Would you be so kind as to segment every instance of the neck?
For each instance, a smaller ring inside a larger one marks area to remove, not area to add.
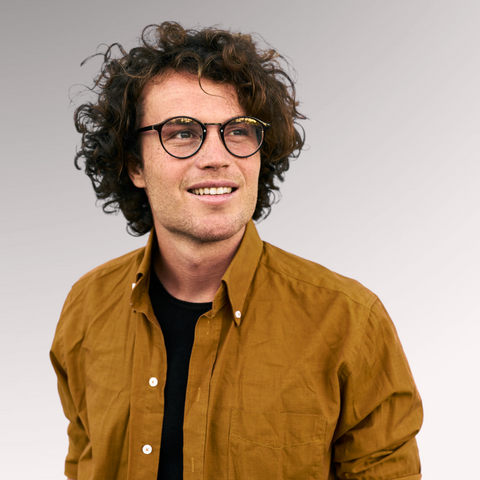
[[[221,280],[232,260],[241,242],[246,227],[229,239],[213,242],[199,242],[177,235],[173,235],[161,228],[156,230],[159,251],[155,253],[154,264],[155,272],[164,287],[171,295],[180,300],[196,303],[212,302],[216,292],[221,284]]]

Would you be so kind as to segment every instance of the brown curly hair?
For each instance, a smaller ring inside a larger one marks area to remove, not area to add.
[[[97,95],[95,103],[87,102],[77,108],[74,115],[76,129],[83,136],[75,157],[75,166],[79,169],[79,159],[85,159],[85,172],[90,178],[98,200],[103,201],[103,209],[107,214],[122,211],[127,221],[129,233],[139,236],[148,232],[153,226],[153,216],[145,191],[134,186],[128,174],[127,161],[142,166],[137,134],[141,113],[141,97],[143,89],[150,80],[168,71],[187,72],[212,81],[231,84],[236,87],[239,102],[248,114],[271,124],[261,149],[261,165],[258,189],[258,199],[253,219],[257,220],[268,215],[275,200],[275,191],[279,190],[274,179],[283,180],[291,158],[297,157],[304,144],[304,135],[297,130],[294,120],[306,118],[298,112],[293,79],[281,68],[279,60],[286,61],[274,49],[259,50],[251,36],[218,29],[186,30],[176,22],[165,22],[160,25],[149,25],[142,32],[140,46],[132,49],[127,53],[120,44],[111,44],[103,54],[103,64],[91,90]],[[121,52],[121,58],[112,58],[115,47]]]

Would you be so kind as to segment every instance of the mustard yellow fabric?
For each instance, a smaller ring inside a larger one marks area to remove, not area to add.
[[[251,221],[238,251],[223,279],[210,311],[198,319],[190,364],[184,420],[184,479],[246,479],[251,480],[302,479],[420,480],[420,464],[415,438],[423,420],[421,401],[393,324],[377,297],[358,283],[261,241]],[[58,387],[65,414],[70,422],[68,429],[69,445],[64,474],[77,480],[157,480],[163,412],[163,388],[168,364],[161,330],[156,320],[148,295],[152,249],[156,243],[153,232],[146,247],[104,264],[81,278],[73,287],[64,305],[51,351],[51,359],[58,377]]]

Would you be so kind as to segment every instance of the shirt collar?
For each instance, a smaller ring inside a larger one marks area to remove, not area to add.
[[[132,284],[132,290],[130,300],[130,305],[133,310],[141,312],[147,315],[148,319],[154,317],[152,308],[148,293],[148,289],[151,271],[151,267],[153,250],[157,242],[154,229],[152,229],[146,246],[144,249],[143,258],[140,259],[140,264],[137,269],[134,282]]]
[[[151,267],[154,248],[156,248],[157,242],[155,230],[152,227],[145,249],[145,253],[136,274],[136,283],[139,283],[142,278],[147,277],[149,278]]]
[[[239,326],[241,322],[246,298],[259,263],[263,250],[263,244],[251,219],[247,225],[242,241],[236,254],[222,279],[222,283],[226,285],[228,295],[234,314],[235,323]]]
[[[222,286],[217,293],[214,300],[223,296],[225,289],[231,304],[235,322],[239,326],[241,322],[246,298],[263,251],[263,244],[254,225],[252,219],[247,224],[243,238],[237,251],[222,279]],[[152,254],[157,242],[155,231],[152,229],[141,261],[136,273],[135,282],[132,286],[132,291],[130,303],[132,308],[148,314],[151,308],[148,298],[148,286],[151,272]]]

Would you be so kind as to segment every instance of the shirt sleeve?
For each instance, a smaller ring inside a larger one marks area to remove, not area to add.
[[[420,480],[420,462],[415,437],[420,429],[423,418],[422,404],[403,350],[394,326],[383,305],[377,300],[370,311],[370,315],[362,331],[358,336],[357,344],[349,363],[342,391],[342,407],[334,438],[333,449],[333,459],[338,479],[387,480],[397,479],[408,480]]]
[[[79,459],[89,443],[88,437],[77,410],[70,388],[65,356],[64,341],[64,325],[68,301],[67,299],[58,325],[56,331],[50,354],[50,358],[57,377],[58,390],[65,416],[69,421],[69,425],[67,430],[69,441],[69,445],[68,452],[65,463],[65,475],[70,478],[77,479],[77,468]]]

